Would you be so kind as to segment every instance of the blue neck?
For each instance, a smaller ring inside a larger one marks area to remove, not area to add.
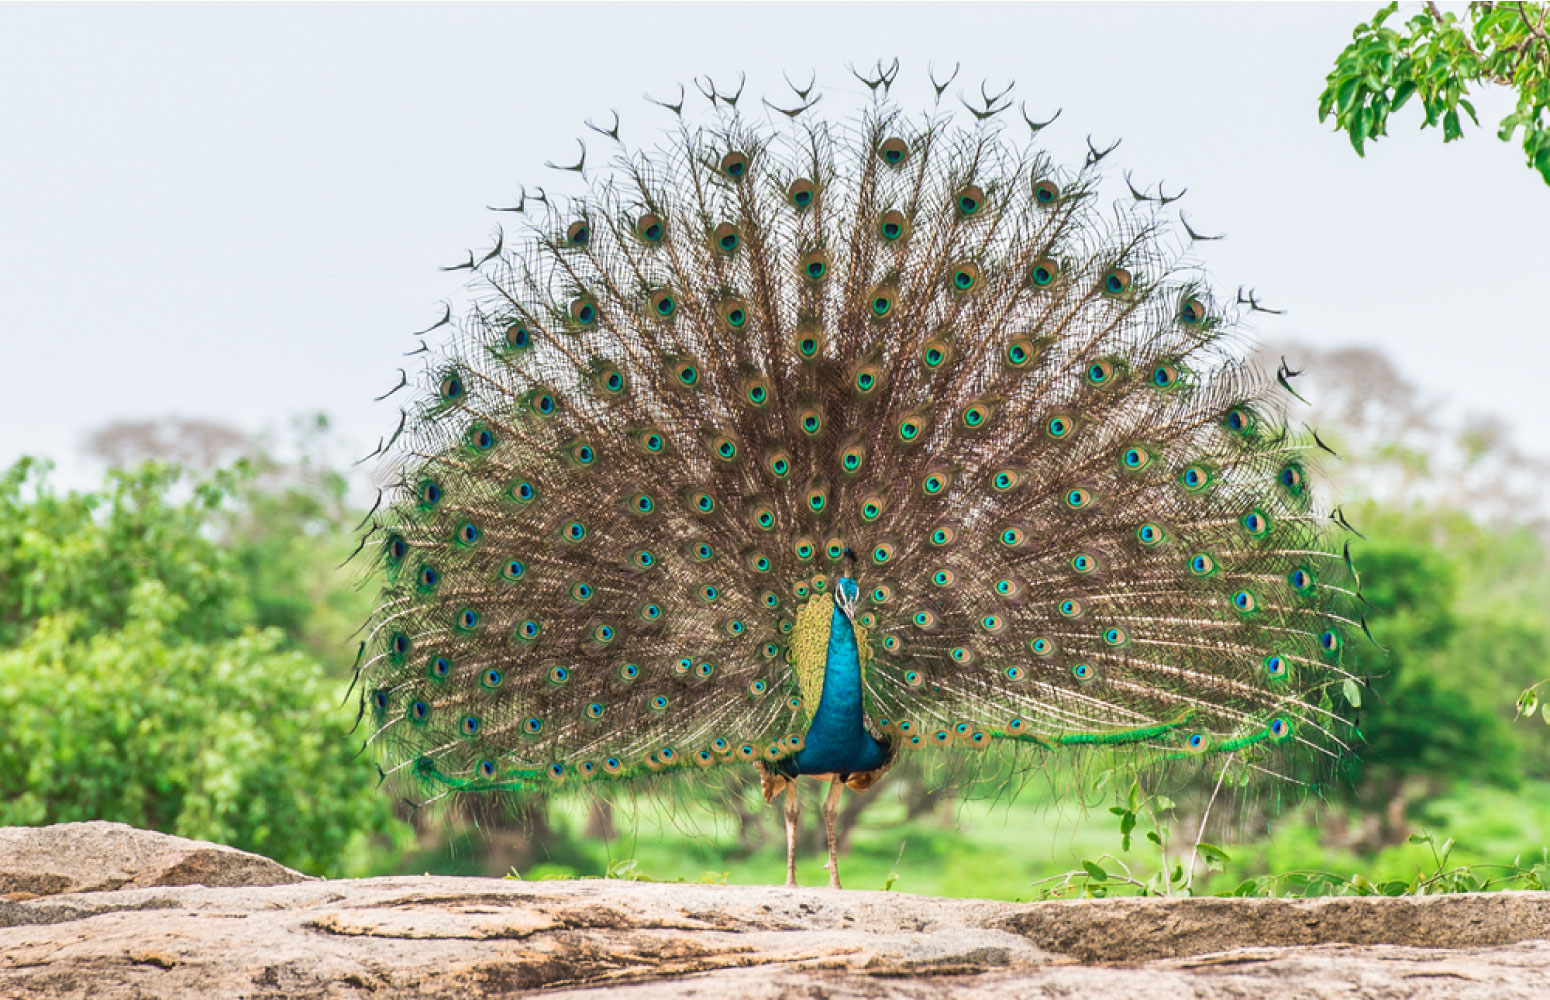
[[[853,773],[877,769],[886,760],[886,749],[869,734],[864,725],[862,681],[857,640],[850,619],[836,606],[833,612],[822,693],[806,735],[804,749],[792,758],[796,774]]]

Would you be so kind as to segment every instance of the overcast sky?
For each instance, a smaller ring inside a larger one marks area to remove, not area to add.
[[[555,178],[542,162],[571,158],[584,120],[620,110],[626,140],[649,140],[670,118],[639,95],[670,96],[694,74],[749,75],[749,93],[782,94],[781,69],[802,81],[814,69],[840,109],[864,92],[844,67],[898,54],[905,68],[894,93],[907,105],[925,108],[927,62],[964,64],[961,83],[1015,78],[1032,114],[1064,113],[1044,135],[1057,158],[1078,162],[1085,137],[1125,140],[1111,160],[1142,184],[1188,185],[1184,206],[1197,230],[1230,234],[1202,251],[1213,281],[1227,292],[1246,284],[1288,315],[1259,322],[1262,338],[1382,348],[1411,379],[1459,411],[1494,415],[1513,424],[1524,448],[1550,454],[1550,190],[1493,131],[1511,103],[1502,92],[1476,98],[1486,128],[1444,147],[1436,130],[1418,134],[1413,106],[1363,161],[1315,115],[1323,77],[1353,27],[1378,5],[826,5],[268,6],[0,6],[0,464],[30,452],[55,459],[60,482],[81,486],[96,474],[80,448],[89,430],[116,419],[200,416],[256,431],[323,409],[362,454],[395,424],[396,410],[370,401],[393,383],[411,332],[432,322],[461,282],[437,269],[487,241],[498,219],[484,209]]]

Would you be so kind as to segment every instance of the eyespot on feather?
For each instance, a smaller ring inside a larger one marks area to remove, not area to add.
[[[732,254],[739,248],[741,241],[741,235],[738,227],[728,222],[723,222],[716,226],[711,235],[712,246],[719,252],[725,254]]]
[[[635,232],[638,238],[648,243],[653,244],[661,242],[665,235],[665,223],[661,216],[648,212],[638,218],[635,225]]]

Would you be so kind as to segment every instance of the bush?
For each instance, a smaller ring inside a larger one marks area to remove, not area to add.
[[[0,592],[7,604],[8,645],[0,661],[0,824],[35,824],[94,819],[114,820],[259,852],[304,871],[334,875],[366,869],[374,840],[405,847],[410,832],[393,817],[391,799],[378,791],[374,768],[346,737],[341,685],[276,629],[258,629],[238,564],[203,534],[209,518],[229,493],[220,479],[196,485],[193,496],[180,504],[168,499],[180,476],[164,467],[111,475],[107,493],[55,497],[25,462],[0,480],[0,508],[5,516]],[[23,499],[30,483],[37,497]]]

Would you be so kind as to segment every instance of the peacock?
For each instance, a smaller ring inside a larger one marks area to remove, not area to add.
[[[718,767],[757,772],[766,803],[784,794],[788,885],[795,885],[799,780],[825,781],[829,885],[839,887],[835,821],[843,788],[863,793],[907,753],[967,760],[1084,752],[1136,768],[1225,769],[1295,783],[1351,752],[1357,732],[1339,693],[1362,681],[1347,644],[1367,626],[1341,514],[1314,504],[1310,482],[1323,441],[1287,416],[1295,371],[1263,372],[1246,359],[1244,324],[1262,306],[1252,293],[1214,294],[1189,254],[1201,234],[1166,217],[1174,196],[1134,188],[1109,212],[1098,203],[1106,147],[1066,170],[1035,146],[1044,127],[1004,90],[955,107],[934,75],[935,105],[917,116],[892,99],[898,62],[858,76],[869,90],[850,114],[825,118],[813,83],[751,111],[742,93],[697,80],[706,103],[656,99],[670,124],[648,149],[628,147],[618,126],[589,124],[612,156],[551,166],[575,178],[575,196],[525,189],[514,212],[524,231],[455,267],[470,273],[468,305],[421,334],[419,392],[384,445],[395,482],[362,541],[383,584],[357,663],[361,705],[383,771],[420,789],[423,797],[701,776]]]

